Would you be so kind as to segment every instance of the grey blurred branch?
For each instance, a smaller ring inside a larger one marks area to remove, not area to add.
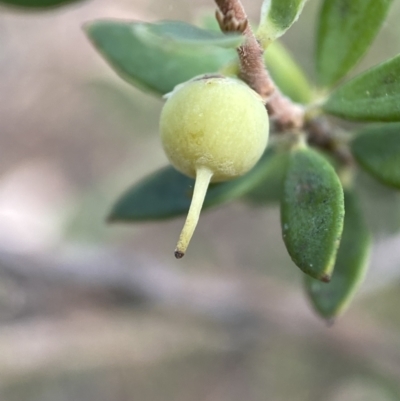
[[[259,344],[284,335],[288,340],[306,344],[312,342],[314,347],[325,348],[345,361],[371,367],[390,376],[400,377],[400,342],[397,335],[369,320],[360,310],[354,309],[344,317],[345,324],[339,324],[329,329],[306,308],[301,288],[294,289],[271,278],[247,275],[246,281],[241,277],[224,277],[188,274],[114,248],[88,249],[66,247],[50,253],[26,255],[0,251],[0,278],[2,283],[16,282],[26,293],[33,292],[27,306],[34,308],[35,302],[39,304],[37,310],[43,310],[43,301],[53,307],[54,298],[61,297],[61,303],[70,301],[81,314],[67,318],[42,315],[34,319],[17,320],[12,326],[0,325],[0,373],[2,377],[72,368],[86,369],[109,364],[123,366],[152,361],[156,362],[177,352],[185,354],[196,348],[227,354],[227,374],[235,376],[241,369],[241,358]],[[102,296],[110,292],[123,296],[114,298],[114,302],[104,310],[95,302],[96,313],[88,312],[87,305],[80,304],[81,297],[76,298],[76,289],[80,294]],[[150,304],[154,307],[146,310],[146,314],[134,314],[134,309],[123,307],[123,299]],[[180,320],[178,312],[195,316],[205,316],[219,324],[210,326],[198,319]],[[160,309],[164,311],[161,315],[151,316]],[[37,347],[42,344],[43,352],[37,353]],[[132,350],[133,344],[143,344],[137,347]]]
[[[0,251],[0,277],[13,280],[25,287],[41,285],[44,289],[36,295],[43,296],[53,288],[66,287],[102,293],[110,292],[116,295],[120,295],[120,300],[130,300],[167,305],[181,305],[189,308],[226,316],[231,313],[236,314],[241,308],[242,302],[241,289],[238,280],[230,280],[207,277],[191,277],[153,260],[146,259],[119,249],[109,248],[80,248],[71,246],[45,253],[21,254],[10,252]]]

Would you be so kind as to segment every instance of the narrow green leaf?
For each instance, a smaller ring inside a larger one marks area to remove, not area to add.
[[[351,144],[352,152],[358,163],[369,173],[378,180],[384,184],[390,186],[400,189],[400,123],[391,123],[364,129],[355,138]]]
[[[302,70],[282,44],[275,40],[267,49],[264,54],[266,65],[274,81],[283,93],[294,101],[305,104],[309,103],[312,98],[312,90],[310,85]]]
[[[201,27],[210,31],[219,32],[221,32],[218,21],[217,20],[215,15],[215,11],[213,12],[206,11],[204,14],[200,14],[195,21],[196,24]]]
[[[284,185],[284,189],[281,204],[281,221],[283,238],[287,249],[294,263],[307,274],[319,280],[329,281],[335,261],[343,226],[344,209],[343,192],[341,184],[333,168],[325,158],[312,149],[303,147],[293,150],[289,160]]]
[[[366,121],[400,121],[400,56],[395,57],[361,74],[343,85],[334,91],[327,100],[323,107],[326,112],[332,114],[351,120]]]
[[[189,208],[194,186],[194,180],[180,173],[171,166],[168,166],[145,178],[122,195],[119,200],[115,203],[109,216],[108,220],[112,222],[117,221],[139,221],[154,220],[168,218],[187,213]]]
[[[116,203],[113,207],[109,217],[109,221],[140,221],[164,219],[186,214],[190,205],[194,184],[194,180],[185,176],[177,171],[173,167],[168,166],[151,175],[129,189]],[[243,176],[234,180],[222,183],[210,185],[203,207],[203,209],[229,201],[242,196],[260,182],[268,172],[269,164],[274,154],[274,150],[268,149],[262,158],[250,172]]]
[[[257,37],[264,49],[273,41],[284,34],[298,18],[307,0],[264,0],[261,12],[261,18],[257,33]]]
[[[286,151],[281,151],[272,156],[264,175],[262,181],[244,196],[244,199],[249,201],[254,204],[259,205],[271,203],[279,203],[282,196],[284,176],[285,176],[290,153]]]
[[[331,281],[328,283],[324,283],[307,276],[305,278],[305,287],[312,304],[318,313],[326,319],[334,319],[344,312],[350,303],[364,278],[366,271],[371,242],[371,238],[356,196],[352,191],[345,191],[345,215],[343,233]]]
[[[229,48],[235,48],[241,45],[244,39],[243,35],[235,33],[225,34],[221,32],[204,29],[195,26],[182,21],[159,21],[161,22],[150,24],[151,23],[141,24],[137,29],[138,34],[142,36],[144,40],[153,41],[161,41],[163,45],[167,41],[180,45],[199,46],[219,46]]]
[[[316,64],[318,83],[322,86],[332,86],[347,74],[351,68],[355,65],[368,49],[386,18],[392,0],[325,0],[321,9],[317,33]]]
[[[172,34],[163,36],[154,34],[150,29],[160,30],[160,26],[138,22],[102,21],[95,21],[85,26],[86,33],[94,45],[103,56],[122,78],[134,85],[161,95],[171,92],[176,85],[202,74],[215,72],[236,57],[235,50],[214,46],[188,46],[188,40],[184,43],[171,39]],[[158,40],[153,40],[156,35]]]
[[[24,7],[33,9],[36,8],[49,8],[58,6],[79,1],[80,0],[0,0],[0,3],[3,3],[9,5],[20,7]]]
[[[355,181],[357,193],[359,194],[368,226],[374,235],[379,237],[396,234],[400,231],[400,192],[382,184],[363,171],[359,170]]]

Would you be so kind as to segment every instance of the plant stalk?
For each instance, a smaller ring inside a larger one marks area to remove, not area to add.
[[[196,177],[193,195],[188,214],[174,253],[176,258],[179,259],[184,256],[198,222],[200,213],[202,208],[209,184],[213,174],[210,170],[204,167],[199,167],[196,172]]]
[[[239,57],[240,67],[239,77],[261,96],[264,100],[271,119],[275,121],[277,129],[284,131],[290,129],[299,129],[303,127],[305,119],[305,112],[304,107],[293,102],[281,93],[273,81],[265,67],[263,55],[264,50],[252,30],[246,14],[240,0],[215,0],[218,7],[216,17],[222,32],[230,32],[234,31],[242,33],[245,37],[245,43],[237,48],[237,52]]]

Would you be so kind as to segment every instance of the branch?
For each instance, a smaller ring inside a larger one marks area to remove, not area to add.
[[[246,14],[240,0],[215,0],[218,7],[216,17],[222,32],[241,32],[245,37],[245,42],[237,49],[240,65],[240,72],[239,77],[261,96],[264,100],[271,119],[275,122],[277,130],[299,129],[303,127],[304,123],[304,110],[302,106],[294,103],[284,96],[275,85],[268,72],[265,68],[263,56],[264,51],[253,32],[250,25]]]
[[[298,131],[302,130],[307,132],[308,142],[312,145],[331,154],[343,167],[352,166],[354,161],[346,143],[340,138],[326,119],[319,117],[307,119],[305,115],[305,110],[303,106],[295,103],[281,93],[273,81],[265,67],[263,55],[264,51],[252,30],[245,12],[240,0],[215,0],[218,7],[216,17],[222,32],[239,32],[245,36],[244,44],[237,48],[237,52],[239,57],[240,69],[239,77],[260,95],[264,100],[271,120],[274,124],[274,131],[283,132],[290,130]]]
[[[304,129],[308,132],[308,140],[309,144],[329,153],[343,166],[353,166],[355,162],[351,152],[346,144],[333,128],[326,118],[317,117],[306,122]]]
[[[111,248],[78,249],[71,247],[61,248],[52,253],[34,254],[29,255],[6,252],[0,249],[0,274],[3,281],[6,276],[42,282],[49,286],[59,283],[91,287],[116,288],[135,294],[139,293],[155,307],[155,315],[150,308],[133,315],[133,310],[95,308],[59,317],[41,317],[34,320],[26,318],[0,325],[0,377],[16,380],[27,375],[81,369],[85,370],[107,366],[142,366],[144,362],[157,364],[165,358],[175,358],[198,349],[228,354],[237,351],[249,352],[247,346],[264,347],[282,336],[299,346],[314,346],[316,352],[326,348],[329,356],[335,353],[341,361],[373,368],[389,377],[400,377],[398,335],[389,329],[378,325],[358,308],[348,312],[342,323],[329,330],[314,317],[306,307],[301,292],[277,280],[248,274],[244,281],[242,275],[222,277],[187,274],[157,265],[151,260],[139,260],[130,253],[123,254],[119,249]],[[229,336],[221,332],[221,326],[211,325],[201,319],[191,319],[195,316],[205,315],[224,325]],[[190,312],[185,319],[173,318],[180,310]],[[162,315],[156,305],[162,305]],[[132,340],[136,346],[132,353]]]

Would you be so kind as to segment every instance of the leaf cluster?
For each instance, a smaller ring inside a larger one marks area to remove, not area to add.
[[[363,125],[356,132],[346,132],[339,126],[329,126],[330,147],[318,146],[308,131],[279,133],[255,168],[243,177],[225,183],[213,185],[208,192],[204,207],[208,208],[243,196],[257,203],[279,202],[281,207],[282,236],[292,260],[305,274],[304,285],[310,299],[316,310],[327,320],[341,314],[351,299],[365,274],[371,241],[368,227],[357,193],[357,168],[364,170],[382,184],[395,188],[400,188],[400,96],[400,56],[384,62],[350,80],[343,80],[369,48],[388,14],[392,0],[326,0],[322,2],[318,20],[315,60],[317,82],[312,86],[288,52],[276,39],[286,32],[299,16],[306,1],[292,0],[279,1],[265,0],[263,6],[257,35],[265,50],[265,64],[275,82],[283,93],[294,101],[303,104],[310,120],[331,115],[347,120],[375,124]],[[94,45],[119,75],[132,84],[159,95],[167,94],[178,84],[200,74],[220,72],[233,75],[240,74],[235,49],[240,43],[241,38],[235,35],[227,36],[213,30],[200,28],[176,21],[164,21],[154,24],[139,22],[97,21],[86,25],[86,32]],[[182,175],[169,166],[133,185],[115,204],[109,217],[113,221],[138,221],[164,219],[186,214],[189,207],[194,181]],[[340,146],[345,147],[351,155],[351,161],[335,160],[335,152]]]
[[[345,78],[370,47],[388,15],[392,0],[322,0],[318,17],[315,48],[316,83],[311,84],[292,57],[278,40],[299,17],[307,0],[264,0],[256,35],[265,50],[264,58],[266,67],[280,91],[294,102],[304,106],[306,125],[299,131],[277,132],[262,159],[249,173],[233,181],[212,185],[206,197],[204,209],[240,198],[261,204],[280,203],[282,236],[291,259],[304,273],[304,286],[313,306],[320,315],[330,320],[342,313],[350,301],[365,274],[371,242],[367,220],[358,196],[358,171],[362,170],[392,191],[400,188],[400,55],[375,66],[350,80]],[[178,21],[145,22],[105,20],[91,22],[84,27],[87,35],[95,47],[114,70],[125,80],[135,86],[161,97],[173,90],[175,86],[201,74],[221,73],[234,76],[240,73],[236,49],[243,43],[243,36],[234,33],[227,35],[215,30],[216,23],[207,19],[201,27]],[[186,214],[190,204],[194,181],[169,167],[165,167],[139,182],[125,192],[114,205],[109,220],[129,222],[166,219]],[[56,6],[69,0],[2,0],[1,2],[19,6],[36,7]],[[361,128],[349,131],[336,124],[329,123],[329,115],[358,123]],[[328,123],[317,139],[315,132],[307,129],[319,118]],[[345,158],[336,157],[343,150],[349,155]]]

